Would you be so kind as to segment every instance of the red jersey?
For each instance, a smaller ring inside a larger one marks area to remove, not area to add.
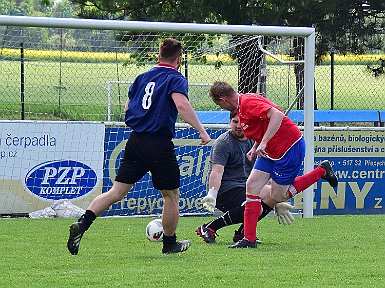
[[[279,107],[269,100],[258,94],[240,94],[238,108],[238,114],[241,126],[246,137],[260,143],[267,129],[270,120],[267,117],[267,111],[273,107],[283,112]],[[289,149],[302,137],[302,133],[294,123],[286,116],[282,120],[280,127],[276,133],[268,142],[265,150],[269,158],[276,160],[282,158]]]

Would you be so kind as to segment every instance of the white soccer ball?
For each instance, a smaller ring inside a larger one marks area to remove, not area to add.
[[[146,238],[150,241],[155,242],[159,242],[163,241],[163,231],[162,220],[160,219],[155,219],[151,221],[150,221],[147,226],[146,229]]]

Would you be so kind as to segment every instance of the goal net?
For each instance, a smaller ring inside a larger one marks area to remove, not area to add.
[[[133,22],[10,16],[0,16],[0,93],[2,97],[0,115],[2,131],[0,145],[0,185],[1,197],[0,214],[31,212],[52,205],[56,200],[67,199],[84,209],[96,195],[108,191],[112,184],[130,129],[123,125],[124,117],[122,112],[126,101],[128,88],[137,75],[156,65],[159,42],[166,37],[176,38],[183,43],[183,61],[180,71],[189,81],[189,99],[196,111],[216,111],[222,113],[209,97],[208,92],[213,81],[226,81],[241,93],[253,92],[261,94],[278,104],[283,110],[304,109],[311,112],[313,108],[314,46],[314,28],[240,26],[205,24]],[[179,120],[174,141],[181,172],[181,190],[180,211],[184,214],[204,213],[200,200],[206,193],[206,181],[209,162],[210,146],[199,146],[199,134]],[[149,173],[129,193],[125,199],[109,208],[104,215],[155,215],[161,213],[162,199],[159,191],[153,189]],[[217,122],[218,113],[204,116],[210,135],[214,140],[228,128],[228,118]],[[312,113],[305,113],[305,133],[309,154],[305,163],[305,171],[313,168],[312,141]],[[39,140],[44,134],[57,139],[56,145],[48,148],[39,144]],[[78,132],[84,130],[104,136],[90,139],[78,136]],[[29,150],[23,139],[36,139],[34,150]],[[55,196],[48,196],[40,191],[54,191]],[[80,190],[78,197],[68,193]],[[17,157],[10,157],[14,151]]]

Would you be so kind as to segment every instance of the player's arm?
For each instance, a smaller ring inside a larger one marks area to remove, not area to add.
[[[269,123],[266,131],[264,135],[255,152],[259,157],[265,157],[266,155],[265,149],[268,142],[275,134],[278,130],[281,124],[284,117],[284,114],[279,110],[273,107],[271,107],[267,112],[267,118],[269,119]]]
[[[201,140],[201,144],[204,145],[210,142],[212,140],[211,139],[202,125],[199,120],[191,104],[186,96],[180,93],[172,93],[172,95],[171,96],[182,119],[185,121],[198,131],[200,135]]]
[[[129,100],[130,102],[129,98],[127,98],[124,109],[124,114],[127,110],[128,111]]]
[[[221,183],[224,171],[224,166],[220,164],[212,164],[212,168],[211,172],[209,176],[208,182],[208,186],[210,189],[213,188],[217,191],[218,191],[221,185]]]
[[[211,171],[208,180],[208,184],[209,190],[206,196],[202,199],[203,203],[203,207],[208,211],[212,213],[215,210],[217,194],[220,187],[224,171],[224,166],[220,164],[212,164]]]

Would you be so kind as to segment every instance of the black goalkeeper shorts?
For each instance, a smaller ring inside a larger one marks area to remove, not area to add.
[[[140,180],[147,172],[151,172],[153,185],[155,189],[162,190],[172,190],[180,187],[180,172],[174,149],[174,145],[171,138],[154,134],[144,133],[132,132],[127,141],[125,148],[124,155],[120,163],[117,175],[115,181],[128,184],[134,184]]]
[[[225,212],[237,207],[240,207],[246,199],[246,188],[244,187],[235,187],[223,194],[218,194],[216,205],[216,208],[222,211],[223,212]]]

